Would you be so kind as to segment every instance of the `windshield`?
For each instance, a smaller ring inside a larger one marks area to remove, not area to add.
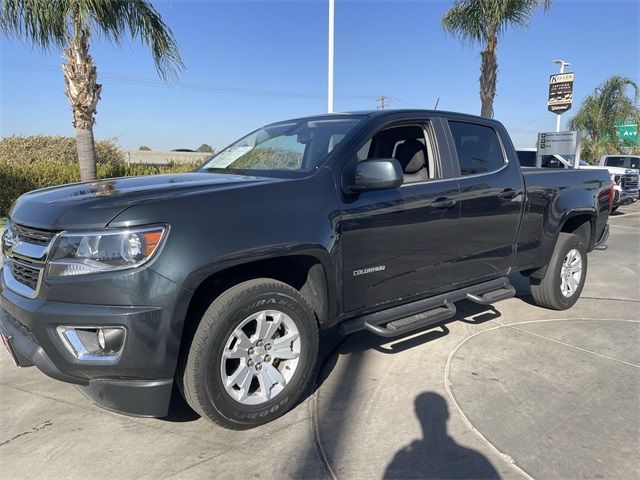
[[[347,118],[309,119],[273,124],[262,128],[246,136],[211,158],[201,169],[208,171],[222,170],[227,171],[286,171],[309,172],[321,165],[330,153],[363,118],[351,116]]]

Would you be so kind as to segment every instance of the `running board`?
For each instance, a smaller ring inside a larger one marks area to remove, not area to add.
[[[340,334],[347,335],[365,329],[377,335],[388,337],[400,336],[412,331],[440,323],[453,317],[456,313],[454,302],[466,299],[485,305],[515,296],[515,291],[506,276],[498,279],[420,300],[407,304],[353,318],[342,322],[338,327]]]
[[[489,305],[515,296],[516,292],[515,288],[507,281],[503,286],[497,289],[478,294],[471,293],[467,293],[466,298],[469,300],[482,305]]]
[[[392,321],[383,326],[365,322],[364,328],[377,335],[385,337],[395,337],[416,330],[440,323],[456,315],[456,307],[451,303],[446,301],[444,305],[436,308],[397,320]]]

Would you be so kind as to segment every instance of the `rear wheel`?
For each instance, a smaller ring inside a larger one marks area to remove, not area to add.
[[[192,408],[212,421],[228,428],[237,429],[251,428],[275,419],[290,409],[310,384],[318,351],[318,334],[315,316],[302,295],[290,286],[272,279],[256,279],[239,284],[226,291],[212,303],[205,313],[197,329],[184,367],[183,382],[185,398]]]
[[[554,252],[543,279],[530,278],[531,292],[536,305],[555,310],[564,310],[573,306],[578,299],[584,286],[587,270],[587,255],[586,250],[579,237],[568,233],[560,233]]]

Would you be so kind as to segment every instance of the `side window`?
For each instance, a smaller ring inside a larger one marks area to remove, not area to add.
[[[526,167],[535,167],[536,161],[536,151],[518,151],[517,153],[519,161],[521,166]]]
[[[605,165],[608,166],[619,167],[623,167],[624,165],[624,159],[620,157],[609,157],[605,159]]]
[[[460,166],[462,176],[484,173],[494,171],[499,169],[505,164],[505,160],[500,142],[497,133],[493,128],[482,125],[464,122],[450,121],[449,125],[455,145]]]
[[[546,168],[553,168],[560,169],[564,168],[564,166],[561,161],[552,155],[544,155],[546,156],[542,156],[541,165],[541,167]]]
[[[371,138],[358,150],[357,154],[357,158],[358,162],[364,160],[368,158],[370,158],[369,155],[371,148],[372,139]]]
[[[411,183],[437,178],[437,169],[435,159],[435,152],[430,141],[430,136],[427,131],[425,125],[404,125],[385,128],[377,133],[364,144],[358,151],[356,155],[358,161],[374,158],[395,158],[400,164],[404,173],[404,184]]]

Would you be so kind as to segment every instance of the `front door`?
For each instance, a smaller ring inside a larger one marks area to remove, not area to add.
[[[368,191],[352,196],[345,195],[341,217],[343,299],[345,311],[364,309],[387,302],[416,295],[448,286],[451,282],[450,264],[453,253],[449,247],[450,235],[460,235],[459,222],[458,184],[454,178],[446,178],[430,121],[422,123],[388,127],[375,134],[358,152],[358,160],[369,158],[397,158],[405,173],[405,183],[397,189]]]

